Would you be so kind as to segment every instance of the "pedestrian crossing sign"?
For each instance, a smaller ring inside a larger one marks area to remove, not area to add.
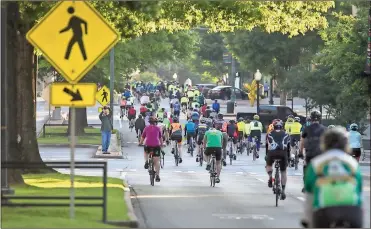
[[[88,1],[60,1],[27,33],[26,38],[33,46],[41,51],[43,55],[64,78],[71,84],[77,84],[98,61],[109,52],[120,39],[120,35],[102,16]]]
[[[96,96],[96,100],[103,106],[108,105],[106,104],[110,103],[110,91],[108,87],[104,86],[100,88],[101,89],[97,91]]]

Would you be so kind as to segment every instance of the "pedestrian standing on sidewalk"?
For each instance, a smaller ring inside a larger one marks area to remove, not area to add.
[[[104,106],[102,111],[99,116],[99,117],[101,121],[101,125],[102,143],[102,153],[105,154],[109,154],[108,149],[110,144],[111,134],[113,129],[112,122],[112,115],[111,110],[108,106]]]
[[[267,97],[268,97],[269,86],[268,82],[265,82],[264,85],[264,96]]]

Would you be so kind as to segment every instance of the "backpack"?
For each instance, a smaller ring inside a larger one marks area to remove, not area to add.
[[[181,141],[182,139],[182,132],[179,128],[179,130],[173,131],[170,138],[172,140]]]

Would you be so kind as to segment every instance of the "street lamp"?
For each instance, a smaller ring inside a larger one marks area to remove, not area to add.
[[[254,73],[254,78],[256,82],[257,86],[257,112],[258,116],[260,112],[259,109],[259,96],[260,98],[259,92],[260,94],[259,89],[260,89],[259,86],[260,86],[259,83],[260,79],[261,81],[262,75],[259,70],[258,68],[255,74]]]

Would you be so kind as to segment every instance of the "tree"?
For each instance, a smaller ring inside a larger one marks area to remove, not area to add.
[[[255,27],[261,27],[270,32],[281,32],[296,35],[318,27],[327,27],[327,22],[321,14],[333,6],[331,2],[224,2],[175,2],[171,1],[165,2],[125,2],[117,1],[113,2],[99,1],[93,1],[92,4],[110,21],[119,29],[124,39],[138,37],[144,34],[161,30],[174,31],[185,30],[203,23],[213,31],[232,31],[236,29],[251,29]],[[17,87],[17,109],[8,114],[12,117],[16,117],[14,126],[20,139],[15,146],[19,149],[17,157],[21,158],[26,162],[41,162],[37,144],[34,108],[34,102],[35,98],[32,85],[36,82],[34,58],[34,49],[26,40],[25,35],[38,19],[46,13],[55,3],[51,2],[18,2],[14,3],[6,3],[15,8],[13,17],[12,28],[17,32],[17,36],[10,40],[10,51],[18,54],[14,63],[16,67],[15,75],[10,76],[16,78],[15,84],[8,87]]]
[[[259,29],[255,29],[251,31],[239,31],[234,34],[230,34],[226,35],[228,47],[237,58],[241,64],[241,68],[253,72],[257,69],[266,74],[272,75],[279,83],[279,85],[291,84],[291,81],[287,81],[287,76],[293,68],[303,62],[308,62],[317,51],[322,42],[320,38],[315,31],[309,32],[305,35],[300,35],[293,37],[279,33],[268,33]],[[280,86],[281,92],[281,98],[280,105],[286,105],[286,90],[287,88]]]

